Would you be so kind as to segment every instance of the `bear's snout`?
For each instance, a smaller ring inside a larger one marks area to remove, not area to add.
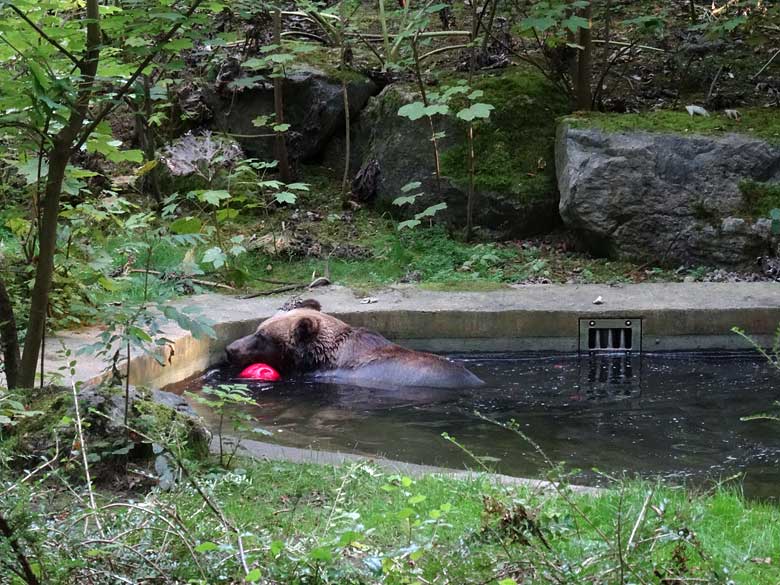
[[[227,360],[230,364],[237,365],[245,365],[253,362],[257,352],[255,347],[253,336],[250,335],[239,339],[228,345],[225,349]]]
[[[225,349],[225,353],[228,363],[238,366],[243,366],[255,363],[266,363],[279,370],[282,361],[279,349],[273,339],[264,334],[257,332],[257,333],[241,338],[228,345]]]

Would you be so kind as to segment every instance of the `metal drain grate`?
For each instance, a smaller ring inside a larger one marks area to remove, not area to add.
[[[579,352],[641,352],[642,326],[642,319],[633,317],[622,317],[620,318],[581,318],[579,322]]]

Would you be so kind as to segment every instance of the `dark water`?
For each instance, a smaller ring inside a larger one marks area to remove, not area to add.
[[[780,374],[754,355],[672,353],[616,358],[542,354],[453,355],[488,383],[483,388],[458,390],[418,389],[378,390],[300,380],[271,384],[249,384],[258,405],[244,409],[275,436],[270,440],[287,445],[354,452],[452,468],[479,467],[467,454],[440,436],[446,431],[496,471],[516,476],[543,477],[546,465],[536,451],[519,436],[481,419],[474,411],[501,422],[512,420],[554,460],[579,471],[574,481],[595,484],[605,481],[601,474],[661,477],[673,482],[706,485],[742,473],[735,483],[750,497],[780,499],[780,424],[768,421],[742,422],[740,417],[767,411],[780,396]],[[177,385],[175,389],[197,392],[202,386],[233,382],[234,370],[213,370],[200,378]],[[197,407],[210,423],[217,417]]]

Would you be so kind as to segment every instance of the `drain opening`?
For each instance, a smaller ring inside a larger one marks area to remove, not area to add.
[[[580,352],[626,352],[641,351],[641,318],[602,318],[598,319],[580,318],[580,325],[579,348]]]

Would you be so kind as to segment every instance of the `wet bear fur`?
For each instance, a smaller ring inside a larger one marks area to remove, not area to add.
[[[477,386],[484,383],[460,364],[433,354],[410,350],[391,342],[376,332],[363,328],[355,328],[336,318],[321,312],[320,304],[316,300],[308,299],[299,303],[298,308],[278,314],[261,323],[254,333],[231,343],[226,350],[229,363],[242,366],[254,363],[265,363],[275,368],[285,377],[305,374],[327,381],[377,387],[400,386],[421,386],[447,388]]]

